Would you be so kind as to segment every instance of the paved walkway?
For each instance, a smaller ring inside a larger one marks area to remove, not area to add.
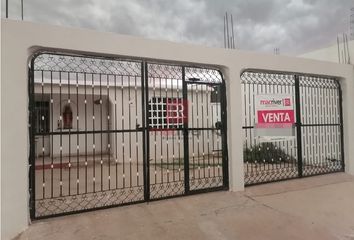
[[[250,187],[244,192],[237,193],[225,192],[218,192],[134,205],[38,221],[31,225],[27,230],[16,239],[23,240],[74,239],[78,240],[139,239],[151,240],[162,239],[194,239],[219,240],[223,239],[242,240],[290,240],[294,239],[309,240],[321,240],[332,239],[354,240],[354,177],[341,173]]]

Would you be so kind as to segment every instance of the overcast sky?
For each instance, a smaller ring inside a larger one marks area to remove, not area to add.
[[[223,47],[223,16],[226,11],[233,14],[235,25],[236,47],[240,49],[273,53],[275,47],[280,48],[280,54],[294,55],[335,43],[337,34],[348,32],[350,10],[354,5],[354,0],[54,0],[24,0],[24,12],[25,20],[65,26],[80,27],[145,37],[155,39],[162,39],[177,42],[189,43],[214,47]],[[18,19],[20,15],[20,0],[10,0],[10,18]],[[2,13],[4,13],[4,0],[2,2]]]

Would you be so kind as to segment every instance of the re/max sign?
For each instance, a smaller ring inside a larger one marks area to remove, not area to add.
[[[289,94],[265,94],[263,95],[257,95],[255,99],[256,115],[256,124],[258,128],[268,128],[272,127],[283,128],[291,126],[295,121],[294,111],[293,104],[293,96]]]

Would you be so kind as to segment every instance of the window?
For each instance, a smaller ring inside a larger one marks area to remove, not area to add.
[[[154,97],[149,100],[149,127],[152,128],[161,129],[182,128],[184,122],[186,118],[186,114],[185,114],[187,110],[183,100],[184,99],[178,98],[172,98]]]
[[[213,89],[211,93],[211,103],[220,103],[221,99],[220,90],[221,90],[220,85],[217,85],[213,86]]]
[[[35,104],[35,108],[34,112],[35,116],[35,131],[38,133],[47,133],[50,131],[49,122],[49,102],[41,101],[36,101]]]

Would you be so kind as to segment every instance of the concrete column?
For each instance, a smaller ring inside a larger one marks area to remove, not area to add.
[[[227,100],[227,118],[228,126],[227,124],[228,142],[229,166],[229,171],[230,191],[240,191],[244,190],[244,176],[243,155],[242,114],[240,70],[236,67],[232,69],[225,69],[226,86]]]
[[[351,70],[346,73],[347,77],[340,80],[342,92],[343,121],[344,137],[344,150],[345,168],[345,172],[349,174],[354,175],[354,158],[351,156],[354,156],[354,149],[351,144],[354,142],[354,126],[353,122],[354,116],[354,110],[353,106],[354,100],[354,65]]]

